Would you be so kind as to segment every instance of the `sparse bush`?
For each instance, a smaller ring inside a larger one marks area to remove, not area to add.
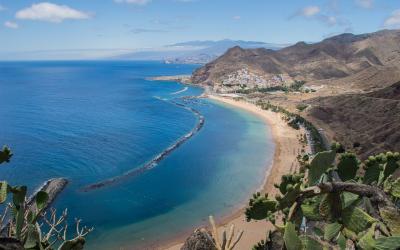
[[[303,111],[309,106],[306,104],[299,104],[296,106],[297,110],[302,111]]]

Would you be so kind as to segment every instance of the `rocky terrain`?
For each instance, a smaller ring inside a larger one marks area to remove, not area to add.
[[[308,44],[303,42],[278,50],[271,50],[263,48],[255,49],[243,49],[237,46],[232,48],[219,58],[199,69],[193,75],[191,82],[211,87],[216,91],[222,92],[230,90],[223,85],[227,76],[244,69],[261,78],[268,80],[278,76],[287,76],[283,84],[287,84],[296,80],[304,80],[312,84],[323,84],[327,81],[333,82],[333,85],[343,85],[342,79],[347,78],[358,88],[367,89],[376,86],[378,80],[381,88],[398,79],[400,75],[396,72],[400,63],[400,30],[384,30],[373,33],[358,35],[344,34],[328,38],[318,43]]]
[[[311,106],[308,112],[308,116],[312,119],[316,120],[320,126],[331,130],[333,139],[341,142],[347,147],[357,152],[362,158],[373,153],[388,151],[400,151],[400,81],[391,86],[380,90],[364,94],[349,94],[316,98],[308,101]]]
[[[356,151],[360,157],[389,150],[400,152],[400,30],[384,30],[373,33],[358,35],[344,34],[328,38],[318,43],[308,44],[301,42],[289,47],[275,51],[264,49],[243,49],[239,47],[232,48],[219,58],[199,69],[192,76],[192,82],[204,86],[210,91],[220,93],[229,93],[236,92],[241,89],[256,89],[248,93],[245,98],[255,101],[260,100],[268,100],[273,104],[281,106],[293,112],[297,112],[324,130],[328,138],[343,143],[346,147]],[[307,81],[304,87],[314,90],[309,92],[302,91],[276,92],[257,91],[260,86],[287,86],[294,82],[301,80]],[[299,105],[303,105],[306,109],[298,110]]]

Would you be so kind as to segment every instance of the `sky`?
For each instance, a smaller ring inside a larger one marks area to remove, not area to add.
[[[92,53],[100,55],[118,51],[127,51],[145,48],[159,48],[165,45],[194,40],[208,40],[235,39],[282,44],[288,44],[300,41],[315,42],[330,36],[346,32],[358,34],[372,32],[382,29],[391,29],[400,28],[400,0],[283,0],[279,1],[269,0],[50,0],[46,1],[18,0],[0,0],[0,60],[16,53],[24,53],[39,54],[45,51],[57,51],[61,53]]]

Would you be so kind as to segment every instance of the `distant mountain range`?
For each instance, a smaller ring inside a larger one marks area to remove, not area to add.
[[[303,42],[299,42],[294,45],[278,50],[273,50],[265,48],[247,49],[237,46],[230,49],[223,55],[214,61],[197,70],[193,76],[193,82],[203,84],[210,84],[215,85],[223,82],[223,78],[244,68],[268,78],[281,74],[290,76],[292,79],[309,81],[344,78],[350,76],[366,74],[372,70],[377,69],[377,74],[384,72],[383,68],[390,68],[400,66],[400,30],[384,30],[377,32],[368,34],[356,35],[348,33],[343,34],[326,39],[320,42],[311,44]]]
[[[253,41],[247,41],[224,39],[226,40],[214,41],[193,41],[178,43],[154,49],[145,49],[135,52],[127,53],[112,57],[112,59],[123,60],[163,60],[168,63],[200,64],[205,64],[215,59],[223,54],[230,48],[235,46],[239,46],[243,48],[265,48],[275,50],[285,47],[288,44],[276,44]]]

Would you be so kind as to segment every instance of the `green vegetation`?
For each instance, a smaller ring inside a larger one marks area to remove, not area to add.
[[[54,208],[48,213],[45,212],[49,200],[49,196],[46,192],[40,191],[37,193],[33,200],[27,199],[27,186],[11,186],[5,181],[0,181],[0,202],[3,206],[2,209],[3,213],[0,217],[1,234],[0,239],[0,249],[21,249],[44,250],[51,250],[58,246],[58,250],[82,250],[85,243],[85,236],[93,230],[93,228],[80,227],[80,220],[76,220],[76,236],[71,239],[67,239],[67,226],[66,222],[67,216],[67,210],[64,210],[62,214],[57,217],[57,212]],[[5,146],[0,152],[0,164],[9,162],[12,156],[11,151]],[[8,204],[5,202],[11,200]]]
[[[252,93],[257,92],[263,93],[280,91],[287,92],[298,92],[303,90],[303,87],[306,82],[304,81],[295,81],[292,85],[288,86],[282,85],[269,87],[263,88],[258,88],[258,87],[251,89],[244,89],[244,88],[234,91],[234,93],[244,94],[248,94]],[[230,86],[227,84],[223,85],[226,86]],[[308,92],[310,91],[307,88]],[[230,88],[232,86],[231,84]]]
[[[297,110],[301,111],[300,112],[305,110],[308,106],[307,104],[299,104],[296,106]]]
[[[296,129],[299,129],[299,125],[302,125],[310,134],[310,136],[314,144],[313,145],[315,152],[319,152],[323,151],[327,149],[324,142],[323,138],[317,128],[310,122],[298,114],[293,113],[279,106],[274,105],[269,102],[270,101],[266,102],[261,100],[256,103],[256,104],[261,107],[261,108],[266,110],[270,110],[277,113],[281,113],[285,115],[286,119],[287,121],[288,119],[288,125]]]
[[[274,186],[279,189],[280,194],[273,199],[259,193],[253,195],[245,212],[248,221],[253,220],[268,220],[275,226],[275,230],[271,231],[266,238],[253,247],[253,250],[266,249],[311,249],[400,249],[400,214],[399,210],[400,192],[400,154],[390,152],[369,157],[367,161],[361,162],[352,152],[344,152],[343,147],[337,143],[333,143],[331,149],[317,154],[309,161],[308,157],[298,157],[301,164],[300,172],[282,176],[281,183]]]

